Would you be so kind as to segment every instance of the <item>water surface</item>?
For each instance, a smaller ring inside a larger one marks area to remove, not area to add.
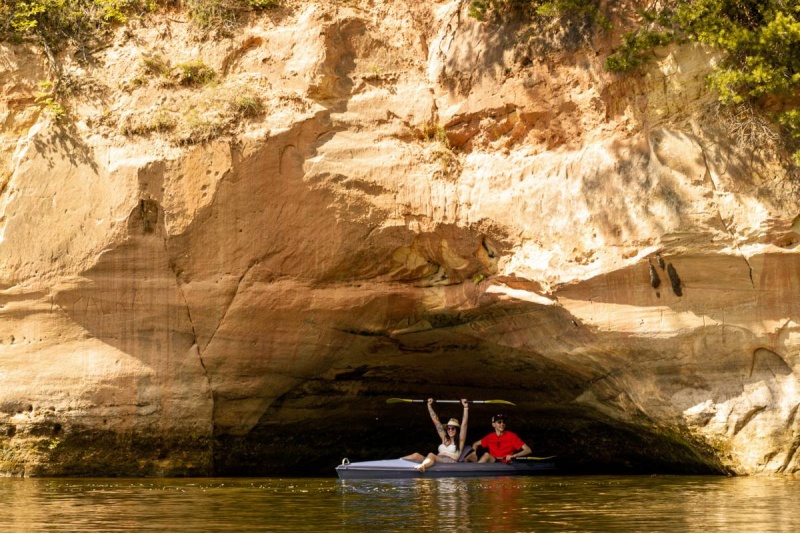
[[[789,478],[750,477],[746,478],[665,476],[646,477],[547,477],[476,479],[420,479],[404,481],[342,481],[331,479],[0,479],[0,531],[31,532],[97,531],[224,532],[266,531],[271,532],[450,532],[471,531],[494,532],[530,531],[673,532],[800,532],[800,481]]]

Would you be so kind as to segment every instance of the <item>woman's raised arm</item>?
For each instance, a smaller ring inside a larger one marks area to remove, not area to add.
[[[463,413],[461,426],[459,440],[459,452],[463,451],[466,442],[468,422],[468,412],[469,408],[467,399],[460,399],[463,406]]]
[[[446,439],[446,434],[442,425],[438,418],[438,417],[433,408],[433,403],[434,399],[429,398],[427,402],[430,416],[440,437],[443,444]]]

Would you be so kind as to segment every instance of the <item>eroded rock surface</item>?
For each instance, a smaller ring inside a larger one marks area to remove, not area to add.
[[[232,37],[201,41],[173,17],[132,22],[88,65],[64,56],[65,70],[81,88],[70,100],[72,121],[57,124],[33,105],[37,82],[47,76],[46,60],[32,48],[0,44],[0,471],[8,475],[168,475],[326,473],[341,459],[391,457],[434,446],[429,419],[419,405],[385,405],[386,397],[509,399],[512,425],[539,453],[556,454],[569,466],[742,473],[794,473],[800,470],[797,372],[800,367],[800,210],[792,177],[780,163],[774,138],[752,147],[731,134],[732,114],[718,110],[702,79],[715,59],[713,51],[691,46],[659,50],[645,72],[630,77],[607,74],[602,65],[617,34],[601,34],[579,47],[526,48],[523,27],[482,23],[467,17],[466,3],[386,1],[340,4],[297,2],[252,20]],[[215,85],[181,86],[141,71],[142,58],[165,57],[174,64],[199,59],[219,73]],[[265,110],[253,116],[227,115],[238,94],[262,97]],[[488,431],[489,407],[472,409],[470,440]]]

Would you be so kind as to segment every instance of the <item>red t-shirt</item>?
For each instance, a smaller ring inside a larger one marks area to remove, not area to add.
[[[491,456],[504,460],[507,455],[513,454],[522,448],[525,443],[516,434],[510,431],[505,431],[500,437],[494,432],[481,439],[481,446],[488,449]]]

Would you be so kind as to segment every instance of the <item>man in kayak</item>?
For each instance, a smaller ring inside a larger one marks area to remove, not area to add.
[[[474,450],[466,459],[466,461],[490,462],[491,463],[498,461],[506,463],[510,463],[514,458],[527,456],[532,452],[529,446],[518,436],[514,433],[506,430],[506,418],[504,414],[498,414],[492,417],[492,424],[494,431],[480,440],[475,442],[472,447]],[[489,450],[478,459],[476,452],[479,446]]]

